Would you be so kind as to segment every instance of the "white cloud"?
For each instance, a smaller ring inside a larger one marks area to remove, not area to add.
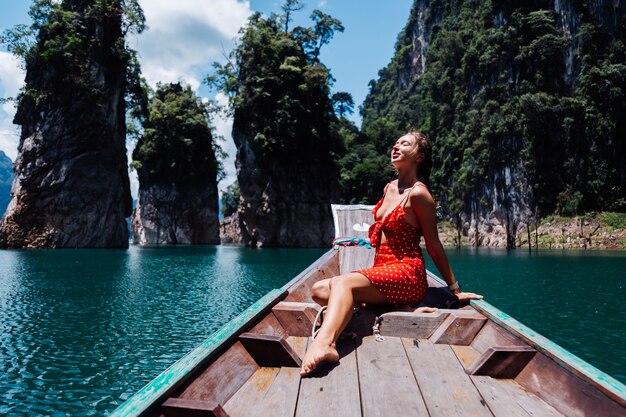
[[[215,128],[216,133],[224,138],[224,142],[221,143],[223,149],[227,152],[228,156],[223,162],[226,176],[225,179],[220,182],[219,187],[220,191],[222,191],[229,185],[230,185],[236,181],[236,170],[235,165],[236,147],[232,138],[232,128],[233,122],[232,118],[223,116],[214,116],[212,122]],[[215,101],[221,106],[227,105],[228,98],[222,93],[218,93],[215,98]]]
[[[11,53],[4,51],[0,51],[0,83],[3,89],[5,97],[13,97],[17,95],[23,83],[25,74],[24,73],[20,66],[20,60]]]
[[[10,53],[5,51],[0,51],[0,96],[5,97],[15,97],[19,92],[19,90],[23,84],[24,77],[24,73],[20,66],[20,60]],[[0,108],[0,150],[4,151],[13,161],[17,156],[17,147],[19,143],[19,128],[11,122],[15,114],[15,109],[13,103],[5,103]]]
[[[223,55],[232,49],[239,30],[246,23],[251,12],[249,0],[177,0],[173,2],[158,0],[140,0],[149,29],[143,33],[129,39],[130,46],[138,51],[143,73],[149,84],[154,87],[157,82],[173,82],[182,81],[188,84],[197,92],[200,88],[202,80],[210,71],[212,61],[224,61]],[[23,83],[24,75],[19,66],[19,61],[9,53],[0,51],[0,89],[4,87],[4,96],[15,96]],[[227,178],[220,183],[220,188],[224,188],[235,180],[236,176],[234,164],[236,149],[231,137],[232,120],[215,117],[213,121],[217,133],[226,139],[223,145],[230,156],[224,163]],[[13,160],[16,156],[19,137],[19,129],[11,123],[15,110],[8,111],[0,111],[0,149],[5,151]],[[131,187],[135,196],[137,185],[136,173],[131,173]],[[215,98],[223,104],[226,97],[219,95]],[[128,143],[128,154],[132,152],[134,144]]]
[[[194,90],[198,89],[202,80],[210,70],[212,61],[223,61],[223,50],[229,51],[234,46],[234,40],[239,30],[246,22],[251,13],[249,1],[227,0],[177,0],[173,2],[158,0],[140,0],[149,29],[131,41],[131,46],[138,50],[143,73],[150,85],[154,86],[158,82],[172,82],[183,81],[191,85]]]
[[[173,82],[182,81],[188,84],[197,92],[200,88],[203,79],[212,69],[211,63],[215,61],[224,62],[223,55],[232,49],[240,28],[245,25],[251,12],[249,1],[229,0],[177,0],[173,3],[160,0],[140,0],[149,29],[131,41],[131,47],[138,50],[143,74],[153,88],[157,82]],[[218,185],[221,191],[236,180],[235,159],[236,149],[231,136],[232,122],[231,118],[214,117],[212,121],[217,134],[225,138],[221,145],[230,156],[223,162],[227,177]],[[223,94],[217,94],[215,98],[219,104],[225,104],[227,99]],[[131,188],[136,191],[136,181],[131,172]]]

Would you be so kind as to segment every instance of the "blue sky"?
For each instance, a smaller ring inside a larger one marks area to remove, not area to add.
[[[212,61],[223,61],[223,53],[232,50],[239,29],[254,10],[264,13],[279,12],[281,1],[271,0],[177,0],[173,1],[153,0],[138,0],[145,12],[149,29],[143,34],[129,39],[130,46],[139,51],[143,71],[149,83],[183,81],[195,88],[200,95],[223,100],[221,96],[213,97],[201,81],[210,70]],[[309,15],[316,7],[342,21],[346,31],[336,34],[331,43],[322,48],[321,59],[330,68],[335,79],[334,91],[346,91],[352,94],[357,108],[362,103],[368,91],[368,82],[377,77],[377,71],[387,65],[392,56],[396,39],[407,21],[413,0],[305,0],[305,8],[294,16],[296,25],[310,25]],[[0,97],[14,96],[23,82],[24,75],[17,60],[0,50]],[[0,148],[14,160],[17,153],[18,128],[10,122],[15,111],[10,103],[0,107]],[[29,23],[28,10],[31,0],[0,0],[0,32],[19,23]],[[227,177],[220,185],[221,190],[233,181],[235,176],[234,159],[235,149],[230,136],[231,121],[224,119],[213,120],[217,132],[225,138],[223,146],[231,156],[225,163]],[[352,119],[360,126],[360,118],[356,108]],[[135,144],[128,143],[129,153]],[[133,177],[134,188],[136,192],[136,181]]]

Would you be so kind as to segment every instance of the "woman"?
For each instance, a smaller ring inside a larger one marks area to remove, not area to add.
[[[370,241],[377,250],[372,268],[318,281],[312,288],[315,302],[328,306],[323,323],[317,335],[305,355],[300,374],[307,375],[320,363],[325,361],[334,362],[339,360],[335,342],[351,318],[354,306],[362,303],[375,304],[418,304],[424,297],[428,288],[423,257],[419,246],[420,236],[424,237],[428,252],[440,273],[457,299],[463,301],[482,298],[482,296],[468,292],[462,292],[451,269],[437,233],[435,203],[426,186],[432,165],[431,146],[426,136],[419,132],[412,130],[396,141],[391,151],[391,163],[396,169],[398,178],[387,185],[382,198],[373,210],[375,221],[369,229]]]

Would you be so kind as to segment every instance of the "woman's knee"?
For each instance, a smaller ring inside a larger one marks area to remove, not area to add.
[[[324,279],[314,283],[312,289],[312,296],[315,301],[321,304],[325,304],[328,300],[330,291],[330,283],[329,285],[330,279]]]
[[[334,277],[329,280],[329,292],[335,291],[339,291],[352,290],[352,285],[349,275],[342,275]]]

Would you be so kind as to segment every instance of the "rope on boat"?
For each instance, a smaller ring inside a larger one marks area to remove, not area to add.
[[[313,341],[321,329],[321,327],[323,320],[323,316],[326,310],[327,310],[327,306],[323,306],[318,312],[313,323],[311,333],[311,337]],[[339,336],[347,336],[352,339],[356,339],[357,335],[355,332],[344,332]],[[353,310],[353,314],[359,310],[356,306]],[[320,328],[316,330],[318,320]]]
[[[380,334],[380,330],[379,328],[382,321],[382,316],[377,316],[376,319],[375,323],[372,329],[374,334],[376,342],[382,342],[386,339]]]
[[[320,321],[320,328],[323,320],[323,313],[326,311],[327,307],[323,306],[318,312],[313,323],[311,332],[311,336],[312,340],[314,340],[318,333],[320,329],[316,330],[316,328],[318,320]]]

